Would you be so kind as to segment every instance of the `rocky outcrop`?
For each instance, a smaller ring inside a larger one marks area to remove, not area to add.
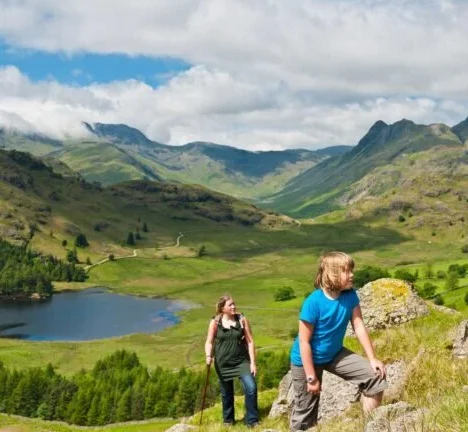
[[[453,353],[454,357],[462,359],[468,358],[468,320],[465,320],[458,326],[454,342]]]
[[[381,406],[373,412],[371,419],[366,425],[365,432],[380,432],[384,431],[401,432],[406,432],[416,430],[423,430],[425,409],[416,409],[405,402],[396,402],[398,403]]]
[[[351,404],[359,399],[359,395],[355,386],[332,374],[324,372],[323,377],[321,398],[319,408],[319,419],[329,419],[340,415],[349,408]],[[278,397],[273,404],[269,414],[270,419],[288,415],[293,404],[294,398],[292,384],[291,373],[289,372],[283,378],[280,384]],[[392,394],[398,393],[401,383],[405,378],[407,366],[402,360],[392,364],[387,367],[387,380],[389,384],[388,392]]]
[[[360,299],[363,316],[364,321],[368,329],[382,329],[401,324],[407,322],[424,315],[428,314],[429,310],[425,302],[418,295],[411,283],[396,279],[384,278],[369,283],[359,290],[357,292]]]

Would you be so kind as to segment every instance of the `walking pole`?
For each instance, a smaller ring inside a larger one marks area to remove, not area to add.
[[[206,380],[204,388],[202,397],[201,410],[200,416],[199,427],[202,425],[202,421],[204,408],[205,407],[206,395],[209,382],[210,369],[211,363],[206,365],[208,366],[207,367]]]

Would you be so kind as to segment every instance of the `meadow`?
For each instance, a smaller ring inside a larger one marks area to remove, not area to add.
[[[212,230],[199,229],[184,232],[180,248],[169,249],[163,254],[152,246],[153,240],[142,240],[137,247],[138,256],[105,263],[90,269],[88,281],[78,284],[56,283],[57,290],[80,289],[92,286],[103,286],[118,293],[172,298],[188,302],[193,308],[181,313],[181,323],[156,334],[140,334],[89,342],[34,342],[0,339],[0,356],[6,367],[20,368],[45,365],[50,362],[59,372],[69,375],[83,368],[90,369],[96,361],[122,348],[136,352],[142,363],[152,368],[160,366],[176,369],[183,367],[203,369],[203,347],[208,323],[214,312],[214,304],[220,295],[227,292],[233,295],[240,310],[251,320],[257,348],[261,350],[289,350],[297,325],[297,314],[304,298],[311,290],[318,257],[325,250],[339,249],[352,254],[358,267],[367,264],[389,268],[391,273],[400,268],[418,271],[421,278],[417,283],[423,283],[427,263],[431,263],[433,271],[446,270],[450,264],[467,262],[465,256],[446,238],[439,236],[429,244],[420,237],[385,227],[353,221],[332,224],[306,223],[289,230],[255,231],[240,227]],[[445,304],[455,305],[463,314],[451,316],[434,311],[429,316],[397,328],[375,333],[373,337],[380,356],[388,363],[402,358],[410,362],[423,347],[429,354],[415,369],[410,386],[406,386],[401,398],[418,406],[436,406],[429,414],[427,431],[437,430],[457,431],[466,430],[467,407],[460,402],[462,385],[467,385],[468,369],[466,362],[453,364],[448,351],[454,326],[468,315],[463,298],[468,289],[468,279],[460,279],[460,289],[442,294]],[[75,427],[1,415],[0,425],[22,425],[20,431],[75,431]],[[91,431],[157,431],[166,429],[172,422],[151,421],[136,425],[118,425],[101,428],[85,428]],[[339,420],[320,426],[319,430],[325,432],[334,430],[353,431],[364,421],[357,406],[350,411],[352,422],[343,423]],[[216,406],[206,411],[206,424],[216,423],[201,429],[214,432],[223,429],[218,423],[220,407]],[[285,286],[293,288],[296,298],[278,303],[274,299],[274,291]],[[274,397],[274,390],[260,394],[260,402],[266,412]],[[265,427],[287,429],[285,421],[264,420]],[[199,258],[195,252],[204,244],[208,255]],[[444,291],[444,280],[428,279],[437,284],[439,293]],[[355,340],[350,339],[345,343],[352,348],[361,351]],[[435,362],[444,382],[428,371],[434,370]],[[458,430],[449,419],[448,415],[460,422]],[[123,248],[122,255],[129,254],[132,250]]]

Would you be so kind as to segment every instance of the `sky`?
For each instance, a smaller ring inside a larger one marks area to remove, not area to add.
[[[254,151],[299,148],[317,149],[333,145],[355,145],[377,119],[392,123],[404,118],[423,124],[442,123],[453,126],[468,116],[468,1],[460,0],[81,0],[0,0],[0,127],[44,134],[59,139],[84,136],[88,133],[81,122],[122,123],[139,129],[153,140],[174,146],[197,140],[213,142]]]

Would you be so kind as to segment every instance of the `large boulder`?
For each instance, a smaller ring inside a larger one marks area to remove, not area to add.
[[[322,389],[319,410],[319,419],[329,419],[340,415],[349,408],[351,404],[359,399],[359,395],[355,386],[334,375],[324,371],[322,383]],[[273,404],[269,414],[270,419],[288,415],[294,403],[294,398],[292,385],[291,372],[289,372],[283,378],[280,384],[278,397]],[[387,366],[387,380],[389,384],[388,392],[392,394],[397,393],[406,374],[407,365],[403,361],[399,361]]]
[[[453,355],[457,358],[464,359],[468,358],[468,320],[465,320],[458,326],[454,342]]]
[[[430,313],[426,304],[418,295],[412,284],[398,279],[384,278],[369,283],[357,291],[360,301],[364,321],[368,329],[382,329],[401,324]]]

